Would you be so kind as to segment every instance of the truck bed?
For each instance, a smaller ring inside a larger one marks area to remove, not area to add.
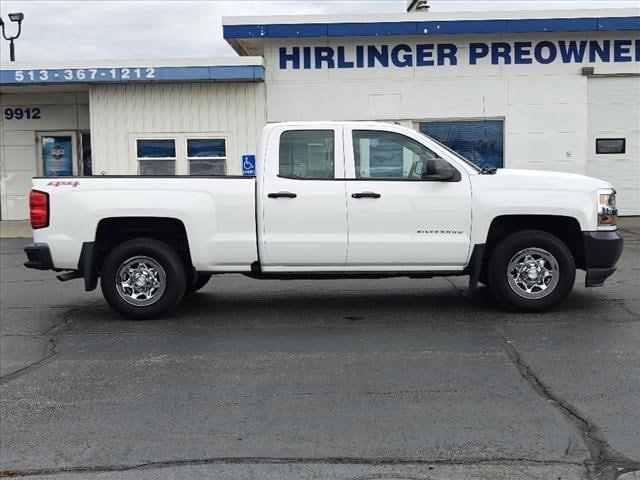
[[[76,269],[83,242],[92,242],[95,238],[99,220],[120,217],[158,217],[173,218],[183,223],[189,242],[194,267],[199,270],[234,272],[250,270],[250,264],[257,260],[255,205],[255,178],[251,177],[137,176],[92,176],[94,177],[34,178],[32,188],[49,194],[50,224],[48,228],[34,230],[34,241],[45,235],[51,248],[53,264],[58,269]]]

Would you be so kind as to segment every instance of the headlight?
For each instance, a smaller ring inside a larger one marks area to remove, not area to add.
[[[615,190],[600,190],[598,193],[598,228],[608,228],[616,226],[617,212],[616,205]]]

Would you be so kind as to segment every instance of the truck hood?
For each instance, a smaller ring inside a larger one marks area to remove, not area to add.
[[[531,189],[576,190],[594,190],[613,187],[609,182],[584,175],[569,173],[548,171],[519,169],[498,169],[495,175],[502,178],[511,186],[520,186]]]

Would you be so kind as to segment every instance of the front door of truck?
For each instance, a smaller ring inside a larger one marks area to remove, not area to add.
[[[347,228],[342,127],[319,126],[308,127],[282,126],[271,131],[267,143],[262,180],[258,193],[262,232],[259,236],[261,265],[265,271],[276,271],[280,268],[288,270],[309,267],[331,270],[345,265],[347,246]]]
[[[407,137],[402,131],[391,131],[345,127],[345,142],[348,225],[348,251],[347,266],[393,270],[458,270],[464,266],[469,255],[471,218],[471,193],[470,182],[466,171],[446,160],[414,138]],[[445,181],[447,171],[454,176]]]

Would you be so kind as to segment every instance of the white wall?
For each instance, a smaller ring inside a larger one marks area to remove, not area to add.
[[[265,88],[262,82],[223,82],[219,83],[186,83],[99,85],[92,86],[90,91],[93,173],[120,174],[134,175],[138,173],[132,139],[136,134],[149,135],[167,133],[183,134],[190,133],[203,133],[218,134],[227,138],[227,175],[241,174],[241,154],[256,154],[261,130],[265,123]]]
[[[89,102],[87,93],[44,93],[24,94],[0,94],[1,115],[0,126],[0,205],[3,220],[20,220],[28,218],[28,193],[31,188],[31,178],[39,174],[38,155],[36,140],[36,132],[72,131],[89,129]],[[21,119],[5,119],[5,109],[26,108],[40,108],[40,119],[29,119],[25,116]]]
[[[569,63],[492,65],[486,58],[471,66],[467,60],[469,42],[494,42],[580,40],[634,40],[638,36],[632,32],[594,32],[590,33],[554,33],[542,34],[464,35],[409,37],[284,39],[265,42],[265,54],[267,93],[267,118],[268,122],[292,120],[396,120],[416,122],[432,119],[501,118],[505,120],[505,167],[542,169],[586,173],[587,142],[587,78],[580,73],[583,66],[594,66],[597,73],[640,73],[640,63]],[[348,54],[353,55],[356,45],[397,45],[402,43],[413,46],[417,43],[454,43],[458,48],[458,64],[426,67],[387,67],[340,69],[279,69],[279,48],[298,46],[345,46]]]
[[[610,181],[616,187],[618,207],[621,215],[640,215],[640,79],[632,77],[609,77],[601,78],[593,77],[588,79],[588,97],[589,105],[587,161],[587,174]],[[596,138],[624,138],[626,142],[626,151],[622,154],[596,154]]]

